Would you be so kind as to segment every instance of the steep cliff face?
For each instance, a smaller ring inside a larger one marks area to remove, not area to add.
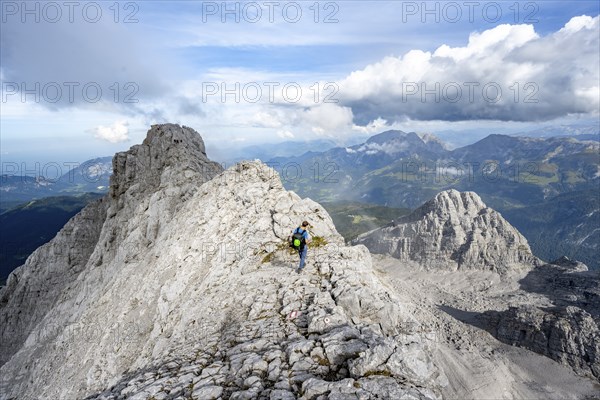
[[[570,366],[579,374],[600,380],[600,273],[588,270],[584,264],[563,257],[549,264],[538,266],[527,274],[520,282],[523,290],[543,295],[552,303],[551,307],[543,307],[532,304],[522,304],[501,312],[491,311],[484,314],[485,327],[500,340],[506,343],[527,348],[551,358],[556,361]]]
[[[366,245],[372,253],[389,254],[401,260],[413,261],[426,268],[461,269],[469,268],[484,269],[502,272],[516,265],[536,263],[537,259],[532,255],[526,239],[497,212],[486,206],[478,195],[472,192],[459,192],[455,190],[449,190],[440,193],[410,214],[389,225],[364,234],[357,238],[353,243]]]
[[[381,283],[372,270],[370,255],[363,246],[346,247],[323,207],[284,189],[275,171],[258,162],[244,162],[225,171],[207,159],[201,137],[191,129],[174,125],[155,125],[143,143],[113,158],[114,171],[108,196],[83,210],[47,245],[37,250],[11,277],[1,293],[3,364],[0,370],[0,392],[6,399],[146,398],[294,398],[303,393],[308,399],[324,393],[337,398],[353,394],[367,398],[436,398],[445,379],[429,360],[428,341],[420,335],[409,305],[403,305]],[[298,257],[288,252],[284,238],[303,219],[309,220],[321,246],[309,249],[309,265],[301,275],[292,271]]]
[[[595,318],[583,309],[575,306],[557,307],[546,309],[529,305],[513,307],[504,312],[489,313],[489,325],[494,336],[506,343],[516,346],[524,347],[548,357],[556,361],[570,366],[579,374],[600,380],[600,338],[598,324],[598,317]]]
[[[111,188],[110,195],[90,205],[66,224],[52,241],[36,250],[23,266],[12,273],[0,294],[0,336],[1,344],[0,365],[5,363],[25,341],[35,326],[40,324],[45,316],[56,304],[71,296],[79,296],[76,289],[72,290],[81,272],[102,264],[104,259],[133,257],[137,250],[122,245],[131,240],[143,241],[147,246],[155,239],[159,225],[170,219],[172,215],[199,186],[223,169],[220,165],[207,159],[202,138],[190,128],[167,124],[152,126],[143,144],[134,146],[127,152],[117,153],[113,160],[114,174],[111,178]],[[42,336],[55,334],[53,328],[43,331]],[[134,226],[131,221],[133,214],[139,214]]]
[[[104,198],[89,205],[67,223],[52,241],[40,247],[27,259],[25,264],[13,272],[8,278],[7,285],[0,290],[0,365],[2,365],[15,354],[35,328],[58,301],[74,294],[69,290],[85,268],[98,241],[106,215],[106,211],[109,202]]]

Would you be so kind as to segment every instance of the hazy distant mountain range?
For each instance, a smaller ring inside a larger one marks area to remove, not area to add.
[[[11,208],[21,203],[50,196],[63,196],[76,195],[90,192],[105,193],[108,189],[110,176],[112,172],[112,157],[101,157],[84,162],[64,174],[57,179],[49,179],[41,175],[35,176],[28,175],[24,176],[4,174],[0,176],[0,212]]]
[[[597,125],[560,125],[556,126],[547,126],[530,131],[513,134],[512,136],[523,136],[540,138],[559,137],[572,137],[581,140],[591,140],[600,141],[600,127]]]
[[[535,255],[542,255],[549,260],[560,257],[561,255],[580,260],[595,268],[600,267],[598,257],[600,238],[600,193],[598,189],[584,191],[578,191],[562,194],[540,203],[518,208],[511,208],[504,210],[503,215],[531,242]]]
[[[372,137],[363,144],[319,152],[311,152],[295,157],[279,157],[268,162],[279,171],[287,188],[321,202],[355,201],[400,208],[416,208],[442,190],[452,189],[477,192],[487,204],[503,213],[511,223],[518,227],[530,241],[535,254],[546,260],[554,259],[559,253],[583,260],[594,268],[600,266],[596,256],[599,250],[594,229],[594,210],[600,210],[598,198],[600,181],[600,145],[597,141],[581,140],[569,137],[533,138],[493,134],[471,145],[449,150],[432,135],[422,137],[412,132],[388,131]],[[551,212],[553,216],[540,220],[539,213],[529,212],[529,208]],[[570,193],[573,199],[570,203],[564,200]],[[553,245],[560,240],[562,251]],[[573,207],[574,201],[582,207]],[[583,220],[590,222],[581,226]]]
[[[327,150],[337,145],[334,141],[325,139],[317,139],[319,140],[299,141],[285,141],[278,143],[245,146],[240,148],[234,148],[223,155],[223,162],[230,164],[242,160],[255,159],[268,160],[275,157],[287,157],[301,155],[309,151],[322,150]]]
[[[312,152],[296,157],[278,157],[269,161],[277,170],[281,171],[285,184],[303,194],[327,201],[353,200],[399,207],[415,208],[439,191],[451,188],[477,191],[487,203],[495,207],[499,205],[522,206],[543,201],[553,196],[571,191],[596,188],[599,181],[599,143],[591,141],[582,141],[571,138],[527,138],[502,135],[491,135],[473,144],[453,150],[448,150],[438,141],[430,137],[423,139],[415,133],[406,133],[399,131],[389,131],[372,137],[365,143],[344,148],[335,148],[322,152]]]
[[[435,131],[435,136],[444,141],[449,148],[453,149],[466,146],[474,143],[492,134],[502,134],[512,136],[543,138],[556,137],[572,137],[581,140],[591,140],[600,141],[600,126],[597,123],[593,124],[567,125],[556,125],[546,126],[527,131],[522,131],[509,133],[504,129],[497,128],[484,131],[479,129],[455,131],[451,130]]]

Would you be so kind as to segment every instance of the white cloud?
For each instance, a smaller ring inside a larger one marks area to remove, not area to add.
[[[278,115],[274,115],[273,113],[262,112],[262,111],[257,113],[251,118],[250,122],[253,126],[269,128],[278,128],[282,127],[282,122],[278,119]]]
[[[488,56],[502,57],[514,49],[519,47],[530,41],[539,37],[535,32],[532,25],[516,25],[502,24],[492,29],[479,33],[476,32],[469,35],[468,46],[452,48],[446,45],[440,46],[433,54],[434,57],[448,57],[458,62],[469,58],[490,57]]]
[[[128,127],[128,123],[124,121],[117,121],[110,126],[98,126],[92,130],[95,138],[107,141],[111,143],[118,143],[130,140],[128,135],[129,131]]]
[[[282,138],[290,139],[295,137],[295,135],[291,132],[288,130],[279,130],[278,132],[277,130],[277,135]]]
[[[471,34],[466,45],[462,47],[439,46],[434,52],[412,50],[399,57],[387,57],[358,71],[354,71],[339,83],[340,106],[351,107],[357,126],[366,125],[380,117],[394,123],[408,119],[453,121],[470,120],[532,121],[548,120],[575,114],[597,115],[600,104],[598,89],[600,83],[598,49],[600,45],[599,17],[580,16],[573,18],[558,32],[540,38],[532,25],[500,25],[488,30]]]
[[[307,109],[303,112],[301,117],[305,123],[311,126],[313,132],[319,135],[322,135],[328,133],[340,133],[349,130],[352,126],[353,117],[352,110],[347,107],[341,107],[332,103],[325,103]]]
[[[362,133],[369,134],[381,132],[386,129],[390,129],[391,127],[385,119],[379,117],[374,120],[363,126],[359,125],[353,125],[352,129]]]
[[[372,155],[381,152],[391,155],[404,151],[409,147],[408,143],[400,141],[390,141],[382,144],[376,143],[366,143],[359,147],[355,152],[363,152],[368,155]]]
[[[577,32],[584,28],[587,29],[592,29],[595,23],[594,18],[586,15],[581,15],[583,16],[574,17],[566,24],[564,28],[562,28],[559,32],[567,33],[568,34]]]
[[[416,82],[422,79],[424,73],[429,69],[430,53],[417,50],[411,50],[402,57],[385,57],[382,61],[368,66],[362,70],[353,72],[345,79],[338,83],[344,100],[352,100],[383,93],[395,92],[402,86],[402,82]]]

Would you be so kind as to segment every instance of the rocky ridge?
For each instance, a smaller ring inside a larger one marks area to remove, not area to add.
[[[513,267],[536,264],[540,261],[532,254],[526,239],[496,211],[486,206],[475,192],[459,192],[452,189],[440,193],[410,214],[386,226],[361,235],[352,242],[356,244],[363,244],[374,254],[388,254],[403,261],[415,263],[425,268],[434,269],[438,268],[454,270],[461,269],[483,269],[504,272]]]
[[[364,246],[346,247],[322,206],[285,190],[276,172],[259,162],[243,162],[225,171],[207,158],[201,137],[190,128],[168,124],[152,126],[144,143],[114,157],[110,193],[75,216],[52,241],[39,249],[9,277],[8,285],[0,290],[0,312],[3,364],[0,368],[0,392],[5,399],[72,398],[122,399],[295,398],[409,398],[422,399],[439,398],[446,377],[431,363],[428,340],[418,333],[419,323],[412,316],[411,305],[402,303],[379,280],[372,270],[370,255]],[[306,271],[299,276],[292,270],[297,258],[287,252],[284,242],[291,229],[302,219],[308,219],[321,240]]]

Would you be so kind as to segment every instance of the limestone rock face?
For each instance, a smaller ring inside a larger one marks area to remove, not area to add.
[[[578,307],[571,306],[546,309],[530,306],[522,306],[520,307],[513,307],[503,313],[494,313],[494,317],[490,319],[490,326],[494,328],[493,332],[498,339],[509,344],[524,347],[549,357],[556,361],[571,366],[574,370],[582,375],[600,379],[600,333],[598,322],[586,311]]]
[[[133,146],[129,151],[116,154],[113,159],[113,174],[110,180],[110,194],[111,198],[117,198],[125,194],[129,196],[137,196],[156,192],[169,186],[189,191],[190,186],[197,186],[224,169],[219,164],[211,161],[207,158],[204,143],[200,135],[191,128],[172,124],[154,125],[148,132],[147,136],[142,144]]]
[[[514,265],[536,263],[537,259],[532,254],[526,239],[497,212],[486,206],[475,192],[459,192],[455,190],[449,190],[440,193],[410,214],[386,226],[359,236],[353,243],[366,245],[372,253],[389,254],[401,260],[413,261],[426,268],[462,269],[466,268],[485,269],[502,272]]]
[[[110,193],[75,216],[51,242],[36,251],[9,279],[8,285],[0,291],[0,314],[4,363],[0,369],[0,392],[5,399],[94,399],[254,398],[291,399],[303,395],[307,398],[438,398],[444,378],[429,359],[431,343],[420,334],[409,305],[403,304],[379,281],[372,268],[370,254],[364,246],[347,247],[323,207],[284,189],[277,173],[260,162],[243,162],[225,171],[207,159],[201,137],[191,129],[170,124],[152,126],[144,143],[114,157]],[[285,239],[302,220],[310,221],[315,246],[309,248],[307,268],[299,275],[294,271],[298,256],[290,253]]]
[[[0,289],[0,366],[16,353],[31,333],[42,321],[46,313],[52,309],[55,303],[72,294],[69,290],[77,280],[80,273],[85,270],[88,261],[98,241],[103,223],[106,217],[106,210],[109,202],[104,198],[87,206],[63,227],[53,240],[37,249],[27,260],[25,264],[9,275],[6,286]],[[37,335],[44,335],[53,329],[53,325],[48,325],[44,331],[38,331]]]
[[[542,307],[526,304],[511,308],[502,312],[487,312],[485,320],[488,328],[499,340],[512,345],[522,346],[551,358],[556,361],[570,366],[579,374],[600,380],[600,273],[596,271],[589,271],[584,264],[563,257],[548,264],[538,266],[531,271],[520,282],[525,291],[542,294],[551,301],[553,307]]]

